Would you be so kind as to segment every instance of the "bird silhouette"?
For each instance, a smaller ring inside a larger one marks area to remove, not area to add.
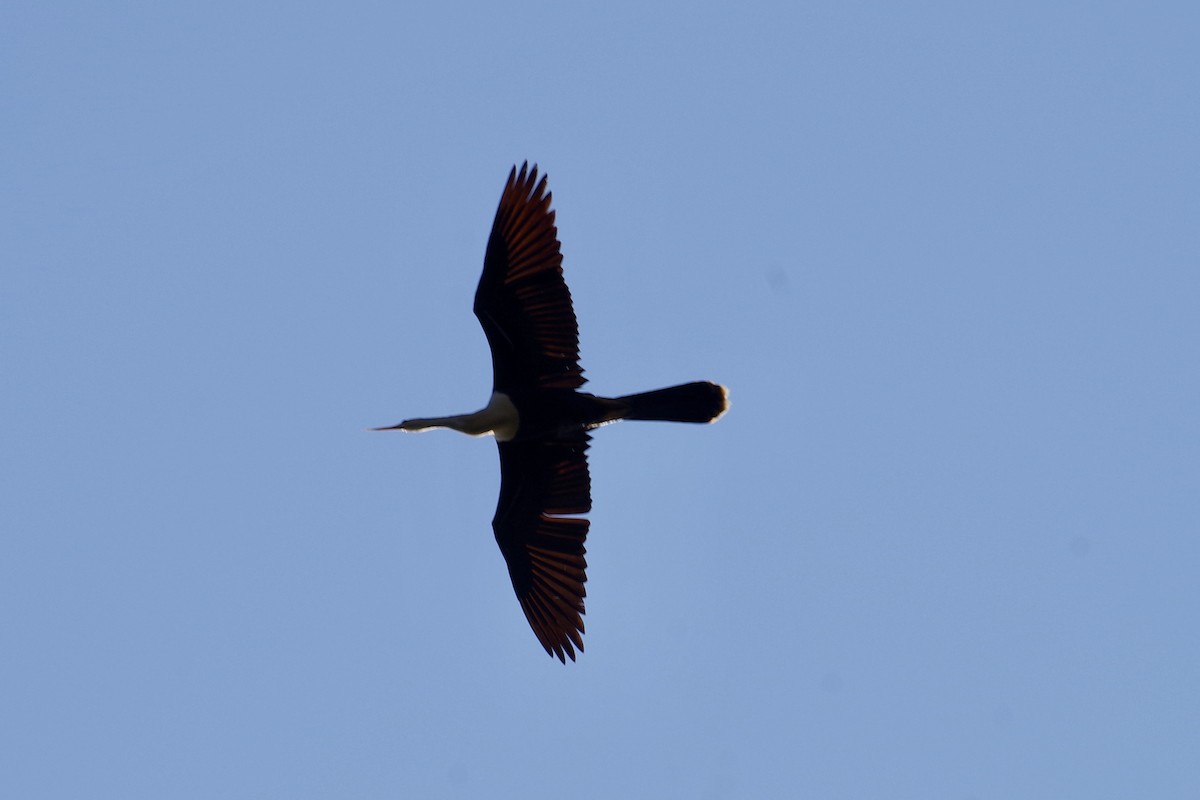
[[[493,365],[493,393],[485,409],[469,414],[405,420],[398,425],[372,429],[415,431],[444,427],[475,436],[493,434],[499,450],[502,483],[492,527],[522,610],[543,648],[564,663],[583,649],[587,519],[580,516],[591,510],[590,476],[587,458],[591,430],[622,419],[707,423],[718,419],[728,408],[727,389],[712,382],[696,382],[609,399],[578,390],[586,382],[579,361],[578,325],[562,269],[562,254],[546,179],[526,163],[510,172],[487,244],[483,270],[473,307],[489,342]]]

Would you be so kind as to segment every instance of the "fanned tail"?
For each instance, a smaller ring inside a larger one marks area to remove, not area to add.
[[[701,423],[712,422],[725,413],[729,406],[727,389],[723,386],[705,381],[701,381],[615,398],[619,402],[628,405],[629,411],[621,416],[625,419]]]

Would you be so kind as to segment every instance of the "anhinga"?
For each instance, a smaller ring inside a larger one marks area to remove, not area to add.
[[[623,419],[710,423],[728,408],[726,388],[709,382],[697,382],[610,399],[577,390],[586,382],[579,364],[577,322],[561,267],[562,259],[546,177],[526,164],[510,172],[487,245],[483,271],[473,307],[487,337],[493,358],[493,395],[485,408],[475,413],[445,417],[411,419],[384,429],[414,431],[443,427],[474,435],[494,434],[500,455],[501,489],[492,526],[519,601],[530,626],[547,652],[563,661],[583,648],[587,519],[578,516],[591,510],[590,478],[586,454],[592,428]]]

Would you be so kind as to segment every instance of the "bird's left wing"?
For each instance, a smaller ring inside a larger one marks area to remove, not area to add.
[[[499,442],[502,482],[497,510],[493,523],[496,540],[507,563],[513,587],[530,626],[547,652],[565,662],[565,656],[575,660],[575,648],[583,651],[583,621],[586,574],[585,543],[589,520],[576,516],[591,509],[590,482],[586,453],[589,436],[581,431],[570,438]]]
[[[484,268],[475,296],[474,310],[486,334],[493,357],[494,389],[503,392],[549,388],[578,388],[585,383],[579,360],[578,327],[571,296],[563,277],[561,251],[545,175],[539,181],[536,164],[531,171],[525,163],[518,172],[514,166],[499,204],[486,250]]]

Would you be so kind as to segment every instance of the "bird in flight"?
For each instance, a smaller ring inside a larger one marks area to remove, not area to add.
[[[546,176],[524,163],[519,172],[514,165],[501,198],[486,249],[483,269],[473,307],[488,339],[493,361],[493,393],[486,407],[474,413],[434,418],[416,418],[376,430],[418,431],[444,427],[475,436],[493,434],[499,450],[502,483],[492,527],[524,615],[546,652],[564,662],[583,649],[587,519],[580,516],[592,510],[587,452],[591,429],[623,419],[706,423],[716,420],[728,409],[727,389],[711,382],[696,382],[608,399],[578,390],[586,382],[579,361],[578,325],[562,270],[562,259]]]

